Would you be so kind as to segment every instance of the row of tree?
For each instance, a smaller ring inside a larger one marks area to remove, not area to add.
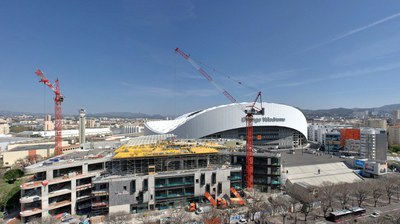
[[[331,212],[336,210],[354,206],[363,207],[375,207],[380,203],[391,204],[395,196],[400,202],[400,176],[391,175],[383,178],[375,179],[370,179],[360,182],[335,184],[330,182],[325,182],[318,187],[302,188],[293,185],[285,189],[284,193],[274,197],[255,191],[247,192],[246,197],[249,218],[253,219],[257,217],[257,222],[264,223],[273,216],[281,216],[283,224],[285,223],[288,216],[294,217],[293,223],[297,223],[297,214],[303,214],[305,222],[311,212],[318,214],[321,217],[326,217]],[[200,221],[206,222],[210,224],[215,223],[226,223],[235,212],[234,209],[214,209],[199,216]],[[170,214],[170,218],[165,223],[181,224],[190,222],[190,213],[182,209],[176,209]],[[129,223],[133,216],[128,215],[119,214],[107,216],[107,223]],[[152,213],[142,213],[138,219],[145,224],[155,223],[154,216]]]

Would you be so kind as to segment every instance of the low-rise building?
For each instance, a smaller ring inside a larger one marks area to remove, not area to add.
[[[400,144],[400,125],[397,125],[393,126],[389,126],[388,129],[388,141],[390,145],[396,144]]]

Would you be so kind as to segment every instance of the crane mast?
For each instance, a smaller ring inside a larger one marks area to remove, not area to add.
[[[55,82],[55,86],[46,78],[40,69],[39,69],[34,73],[40,78],[40,82],[44,83],[43,84],[48,86],[55,94],[54,100],[55,104],[55,124],[54,128],[55,132],[55,156],[61,155],[62,153],[62,108],[61,104],[64,100],[64,96],[61,93],[60,87],[58,79]]]
[[[244,110],[246,117],[246,177],[246,187],[250,189],[253,188],[253,115],[264,115],[264,109],[262,106],[261,91],[259,91],[254,102]],[[219,86],[209,74],[200,66],[194,61],[190,57],[190,56],[185,53],[178,48],[174,51],[178,53],[186,60],[200,73],[219,90],[223,93],[223,95],[227,98],[233,103],[237,102],[235,98],[228,92]],[[258,100],[260,104],[258,108],[257,104]]]

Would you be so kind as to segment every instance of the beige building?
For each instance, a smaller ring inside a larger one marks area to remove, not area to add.
[[[374,119],[370,119],[366,120],[365,126],[366,125],[367,127],[376,128],[387,129],[387,121],[385,119],[381,119],[373,118]]]
[[[51,115],[46,115],[44,123],[44,131],[50,131],[54,130],[54,123],[52,122]]]
[[[400,123],[400,110],[395,110],[393,113],[393,123],[396,124]]]
[[[96,121],[93,119],[88,119],[86,125],[87,128],[94,128],[96,125]]]
[[[8,145],[8,151],[2,151],[0,154],[2,157],[3,162],[3,166],[8,167],[14,165],[17,161],[22,160],[25,162],[29,162],[34,163],[40,160],[48,158],[54,156],[54,142],[44,142],[40,143],[28,143],[12,144]],[[67,141],[62,141],[63,149],[63,153],[69,153],[75,150],[80,148],[79,145],[69,145]]]
[[[395,125],[397,126],[389,126],[388,129],[388,141],[390,145],[395,144],[400,144],[400,125]]]
[[[5,135],[9,133],[9,124],[7,123],[0,123],[0,135]]]

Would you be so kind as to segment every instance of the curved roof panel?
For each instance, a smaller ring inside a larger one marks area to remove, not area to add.
[[[251,103],[241,103],[237,104],[233,104],[223,105],[185,114],[173,120],[150,121],[145,124],[145,134],[165,134],[170,133],[175,135],[179,138],[192,138],[196,139],[216,133],[228,130],[246,127],[245,116],[243,109]],[[301,111],[293,107],[285,105],[272,103],[263,103],[265,110],[265,115],[261,116],[254,115],[254,119],[253,126],[278,126],[290,128],[298,131],[307,137],[307,125],[305,117]]]

